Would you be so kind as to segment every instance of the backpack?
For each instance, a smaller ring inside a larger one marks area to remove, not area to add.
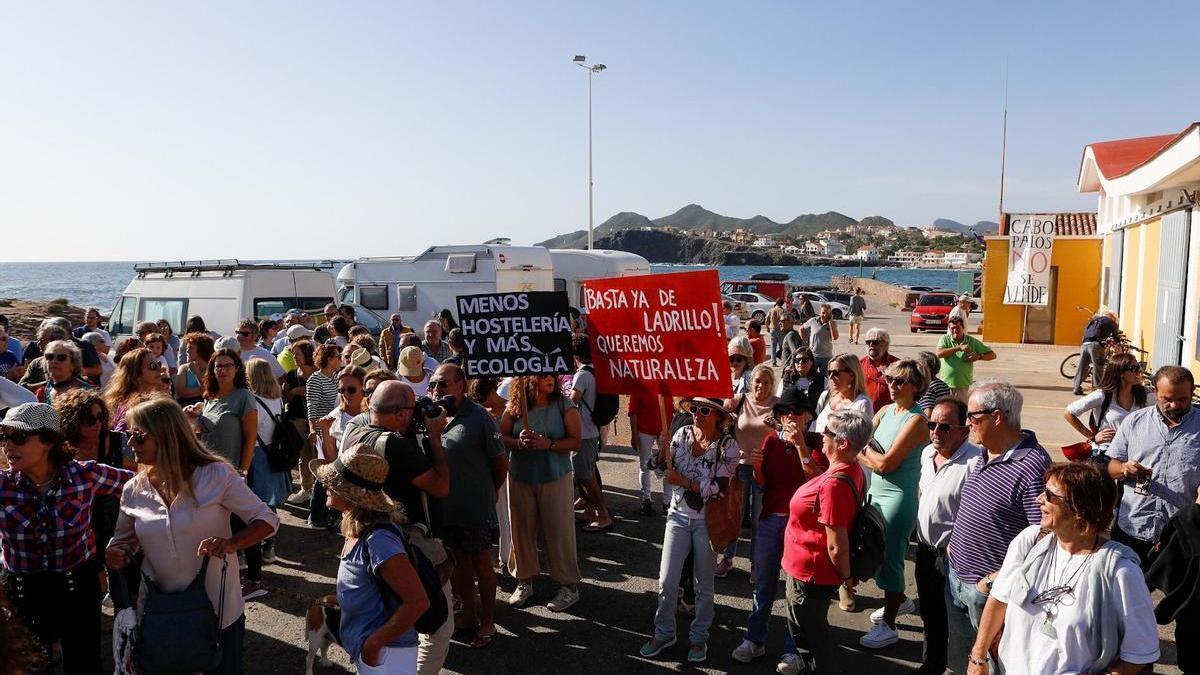
[[[304,445],[304,441],[299,432],[290,420],[284,419],[273,414],[262,399],[254,396],[259,405],[275,423],[275,427],[270,443],[264,442],[262,438],[258,436],[258,442],[263,447],[271,469],[276,472],[290,471],[298,466],[301,450]]]
[[[619,396],[615,394],[602,393],[597,391],[595,395],[594,407],[588,406],[585,398],[581,399],[597,428],[605,426],[612,422],[618,415],[620,405]],[[594,368],[590,364],[581,366],[581,370],[585,370],[594,376]]]
[[[850,485],[859,507],[848,531],[850,566],[851,576],[860,581],[873,578],[883,563],[885,556],[885,542],[886,522],[879,508],[862,495],[851,477],[840,472],[831,476]]]
[[[441,577],[437,569],[419,548],[410,544],[409,539],[399,526],[391,522],[377,524],[361,534],[363,558],[366,568],[378,585],[386,606],[393,610],[400,603],[391,588],[384,580],[376,576],[372,568],[369,546],[367,544],[367,534],[376,529],[386,529],[397,535],[403,544],[405,551],[418,574],[423,588],[429,599],[429,607],[416,621],[414,626],[418,633],[429,635],[437,632],[445,623],[450,615],[442,587]]]

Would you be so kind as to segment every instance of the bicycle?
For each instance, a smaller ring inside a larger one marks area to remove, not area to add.
[[[1117,339],[1109,338],[1105,340],[1105,356],[1106,360],[1117,354],[1135,352],[1140,355],[1144,356],[1146,352],[1130,343],[1121,333]],[[1073,380],[1078,370],[1081,352],[1074,352],[1063,359],[1060,365],[1060,373],[1065,379]],[[1143,360],[1138,360],[1144,372],[1147,368],[1147,363]]]

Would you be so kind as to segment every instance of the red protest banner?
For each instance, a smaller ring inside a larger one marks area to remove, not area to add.
[[[728,367],[718,272],[714,270],[699,271],[584,281],[584,295],[590,344],[598,390],[610,393],[685,396],[732,397],[732,385]]]

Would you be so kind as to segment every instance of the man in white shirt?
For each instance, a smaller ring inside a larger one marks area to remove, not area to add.
[[[969,332],[968,323],[967,323],[971,310],[971,298],[964,293],[957,298],[957,305],[949,312],[948,319],[958,317],[962,319],[964,331]],[[949,324],[947,329],[949,332]]]
[[[283,378],[285,370],[272,353],[257,344],[258,336],[258,328],[256,323],[249,319],[242,319],[234,332],[240,348],[240,354],[244,363],[254,358],[262,359],[270,365],[272,372],[276,379]]]
[[[726,301],[722,305],[725,312],[725,318],[724,316],[726,339],[732,339],[738,336],[741,325],[741,320],[734,311],[730,302]]]
[[[946,670],[949,634],[947,608],[945,602],[945,583],[946,549],[958,509],[962,487],[971,467],[982,454],[982,448],[967,441],[969,429],[966,423],[967,405],[957,399],[946,397],[934,403],[928,422],[931,443],[923,450],[921,458],[920,495],[917,524],[916,579],[920,611],[924,629],[923,664],[916,672],[941,674]]]

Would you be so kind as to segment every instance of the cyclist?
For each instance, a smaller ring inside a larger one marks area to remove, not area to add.
[[[1116,313],[1111,312],[1096,313],[1087,324],[1084,330],[1078,369],[1075,375],[1073,393],[1078,396],[1083,396],[1082,383],[1085,375],[1091,365],[1091,378],[1093,389],[1099,388],[1105,360],[1105,344],[1108,339],[1118,339],[1119,333]]]

